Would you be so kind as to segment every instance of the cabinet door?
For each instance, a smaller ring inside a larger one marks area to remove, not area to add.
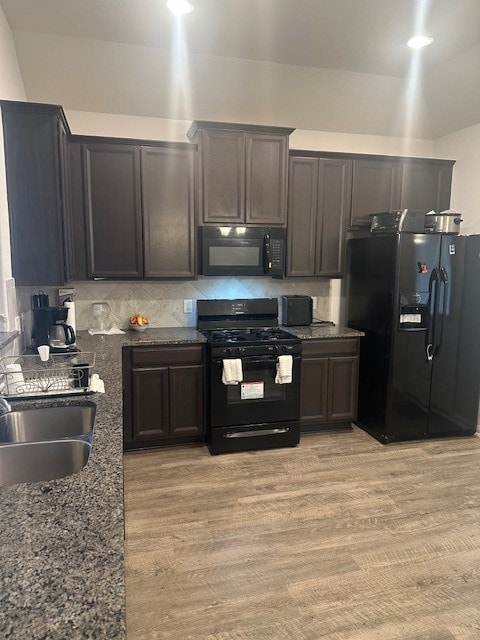
[[[350,224],[354,225],[369,220],[369,214],[398,209],[400,208],[401,185],[401,174],[402,168],[400,162],[380,159],[369,160],[363,159],[353,161],[353,169],[352,198]]]
[[[246,133],[246,222],[270,225],[285,225],[286,221],[287,198],[288,136],[256,133]]]
[[[315,276],[341,277],[343,273],[346,223],[350,210],[351,202],[351,161],[340,159],[326,159],[319,162],[318,212],[316,247],[316,263]]]
[[[71,176],[67,133],[61,119],[57,118],[58,123],[59,137],[60,178],[61,186],[61,198],[63,214],[62,219],[63,242],[64,254],[64,268],[65,282],[71,281],[75,275],[73,239],[73,218],[70,185],[70,174]]]
[[[169,366],[170,399],[170,436],[201,435],[204,430],[204,365],[193,366],[189,365],[186,366]]]
[[[168,367],[157,367],[155,368],[141,368],[132,370],[132,399],[133,421],[133,440],[141,440],[168,436],[169,410]]]
[[[328,398],[327,394],[328,384],[328,358],[302,358],[301,373],[301,419],[302,425],[316,424],[327,420],[327,406]]]
[[[83,147],[83,166],[87,235],[88,275],[92,277],[118,277],[137,278],[143,275],[140,175],[140,151],[138,147],[128,145],[90,144]]]
[[[287,230],[288,251],[287,256],[287,276],[315,276],[315,246],[317,219],[318,160],[314,158],[307,158],[291,157],[289,165],[288,225]]]
[[[142,172],[143,226],[145,270],[145,277],[195,277],[194,209],[194,163],[193,152],[188,150],[143,147],[141,152]]]
[[[13,274],[17,285],[36,286],[56,286],[65,284],[65,254],[63,229],[59,145],[57,116],[53,113],[38,111],[33,104],[31,112],[21,102],[19,108],[2,105],[7,189]]]
[[[404,163],[403,168],[403,181],[401,201],[401,208],[407,208],[418,209],[426,211],[434,210],[438,212],[449,208],[450,204],[450,196],[452,176],[452,165],[448,165],[437,163],[431,163],[423,161],[409,161]]]
[[[201,217],[204,223],[228,224],[244,222],[245,195],[245,137],[243,132],[239,131],[217,130],[205,130],[200,132],[201,138],[199,146],[202,153],[200,165],[201,169],[200,189]]]
[[[356,418],[357,380],[358,357],[334,357],[329,359],[328,368],[328,420],[352,420]]]

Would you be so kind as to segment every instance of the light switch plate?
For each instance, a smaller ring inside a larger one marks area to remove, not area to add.
[[[184,312],[185,314],[189,314],[193,312],[193,301],[191,300],[186,299],[185,301],[184,299]]]
[[[317,309],[317,297],[315,296],[312,297],[313,303],[313,309]]]

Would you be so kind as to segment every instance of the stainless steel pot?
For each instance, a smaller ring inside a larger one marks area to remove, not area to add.
[[[460,227],[463,220],[460,213],[448,211],[433,215],[434,214],[429,214],[426,216],[427,222],[426,226],[430,228],[431,232],[449,234],[460,234]]]

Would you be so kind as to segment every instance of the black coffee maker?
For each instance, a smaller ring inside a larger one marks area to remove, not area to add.
[[[46,345],[50,346],[50,352],[55,353],[76,352],[78,349],[75,344],[76,338],[73,328],[65,322],[68,314],[68,309],[63,307],[47,307],[33,308],[33,334],[32,347],[36,350],[39,346]]]

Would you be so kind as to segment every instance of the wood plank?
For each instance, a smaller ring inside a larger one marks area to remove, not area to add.
[[[129,640],[168,638],[174,640],[471,640],[480,638],[480,538],[478,534],[480,477],[480,438],[409,442],[383,446],[355,427],[352,432],[308,434],[297,448],[251,452],[211,457],[203,447],[193,446],[127,454],[125,460],[127,627]]]

